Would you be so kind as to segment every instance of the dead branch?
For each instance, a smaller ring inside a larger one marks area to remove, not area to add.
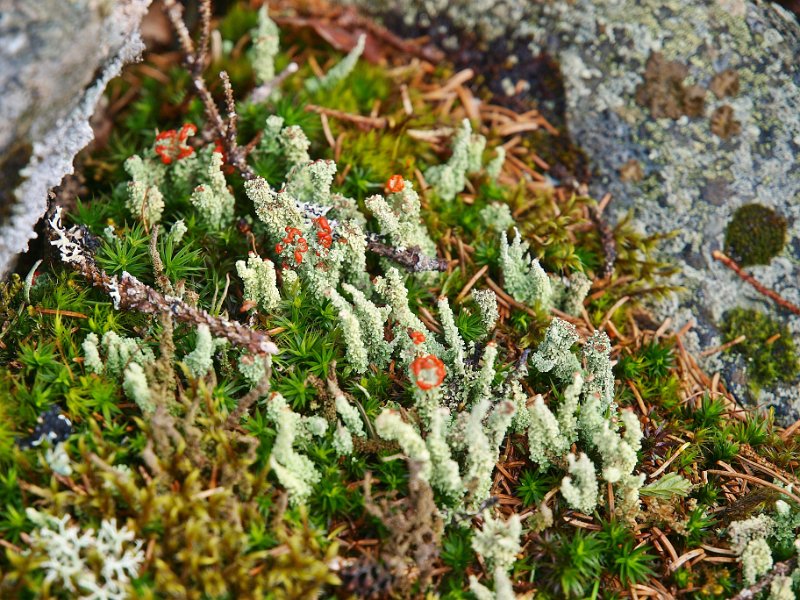
[[[224,71],[220,73],[225,91],[227,111],[227,119],[222,117],[214,99],[207,86],[202,73],[208,61],[208,44],[211,14],[210,0],[202,0],[200,5],[201,27],[200,42],[196,48],[183,19],[183,7],[175,0],[164,0],[164,10],[176,31],[184,56],[184,62],[192,77],[192,83],[204,106],[205,114],[214,135],[222,143],[227,162],[235,167],[246,181],[257,177],[246,161],[247,149],[238,145],[236,124],[237,118],[232,90],[228,76]]]
[[[367,244],[367,249],[376,254],[390,259],[397,263],[409,271],[415,273],[427,271],[446,271],[448,266],[447,260],[436,257],[429,257],[422,254],[420,248],[416,246],[405,248],[396,248],[388,245],[376,239],[368,239]]]
[[[237,322],[212,316],[204,310],[191,306],[179,298],[162,294],[126,272],[119,277],[109,275],[97,266],[92,256],[87,249],[88,244],[87,235],[82,228],[76,227],[66,230],[61,223],[61,208],[57,207],[54,215],[49,222],[50,229],[55,236],[50,242],[59,252],[61,261],[69,265],[82,274],[94,286],[107,292],[117,308],[137,310],[144,313],[156,315],[168,313],[176,320],[196,325],[205,324],[215,336],[225,338],[233,344],[240,346],[257,355],[276,354],[279,350],[266,333],[250,329]]]

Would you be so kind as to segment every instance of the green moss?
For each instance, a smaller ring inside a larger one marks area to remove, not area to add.
[[[721,328],[725,342],[730,341],[742,335],[747,336],[744,341],[736,345],[728,352],[742,353],[748,364],[748,372],[751,383],[759,387],[769,386],[776,382],[791,382],[800,371],[798,357],[792,337],[787,327],[761,312],[750,309],[737,308],[725,313]]]
[[[727,227],[725,241],[726,251],[743,266],[768,264],[772,258],[781,252],[785,243],[787,222],[785,218],[772,209],[758,204],[748,204],[737,209]]]

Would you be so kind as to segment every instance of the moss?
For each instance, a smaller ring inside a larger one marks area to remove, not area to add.
[[[785,243],[787,223],[785,218],[772,209],[759,204],[748,204],[737,209],[727,227],[725,242],[727,252],[743,266],[768,264],[772,258],[781,252]]]
[[[724,315],[721,328],[725,341],[730,341],[742,335],[747,336],[744,341],[734,346],[730,351],[739,353],[744,356],[748,364],[748,372],[751,383],[759,387],[769,386],[776,382],[791,382],[800,371],[798,357],[792,337],[787,327],[762,312],[751,309],[738,308],[730,311]]]

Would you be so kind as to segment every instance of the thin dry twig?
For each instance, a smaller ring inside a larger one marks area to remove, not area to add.
[[[210,0],[202,0],[200,5],[201,27],[200,42],[196,48],[183,19],[183,7],[175,0],[164,0],[164,10],[176,31],[183,53],[184,62],[191,75],[193,85],[204,106],[206,117],[211,127],[213,135],[221,141],[227,161],[237,169],[243,178],[247,180],[255,178],[255,173],[246,162],[247,147],[238,146],[237,137],[235,104],[229,78],[226,72],[220,72],[226,97],[227,119],[223,118],[212,95],[209,90],[203,77],[203,71],[208,59],[208,32],[210,28],[211,11]]]
[[[738,277],[750,285],[760,293],[772,300],[781,307],[797,315],[800,315],[800,308],[782,297],[776,292],[768,288],[761,283],[754,277],[746,272],[732,259],[719,250],[712,251],[712,257],[734,272]]]
[[[61,261],[77,270],[94,286],[107,292],[117,308],[132,309],[149,314],[168,314],[178,321],[192,323],[196,325],[205,324],[215,336],[224,338],[234,344],[245,348],[256,355],[276,354],[279,350],[266,333],[250,329],[237,322],[213,316],[206,311],[190,305],[178,297],[162,294],[126,272],[119,277],[109,275],[98,267],[87,248],[88,234],[81,228],[76,226],[66,231],[61,222],[61,208],[57,207],[54,215],[49,221],[50,229],[55,236],[50,242],[59,252]]]
[[[613,231],[603,217],[599,209],[592,206],[588,207],[589,216],[598,231],[600,235],[605,259],[604,262],[604,269],[603,274],[605,278],[611,277],[618,254]]]
[[[396,248],[388,245],[376,239],[367,239],[367,249],[376,254],[390,259],[402,266],[407,270],[414,273],[428,271],[447,271],[448,264],[446,260],[438,257],[429,257],[423,254],[418,246],[414,246],[407,248]]]

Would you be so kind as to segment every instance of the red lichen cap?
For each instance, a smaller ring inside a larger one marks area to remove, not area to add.
[[[426,339],[424,333],[414,330],[410,330],[409,335],[413,343],[416,345],[422,344]]]
[[[397,193],[402,192],[405,186],[404,180],[402,175],[396,174],[390,177],[387,181],[385,185],[385,191],[388,195],[388,193]]]
[[[415,377],[416,383],[419,388],[423,390],[429,390],[440,385],[444,379],[446,372],[444,364],[439,358],[434,355],[427,355],[415,359],[411,364],[411,369]]]
[[[180,130],[169,130],[161,132],[156,136],[156,143],[154,147],[155,152],[159,155],[163,164],[169,164],[176,160],[188,157],[194,152],[193,148],[187,144],[188,138],[196,133],[197,129],[194,124],[189,123],[183,125]]]

